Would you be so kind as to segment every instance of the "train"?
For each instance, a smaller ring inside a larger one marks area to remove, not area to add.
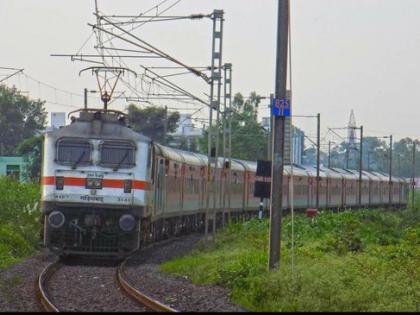
[[[261,200],[254,196],[255,182],[268,180],[256,175],[257,162],[232,158],[229,163],[222,157],[217,159],[217,173],[209,173],[207,156],[201,154],[174,149],[154,142],[149,138],[132,130],[128,125],[126,115],[118,111],[85,108],[75,111],[79,116],[71,116],[71,124],[44,133],[41,183],[42,187],[41,206],[44,219],[43,233],[44,245],[51,251],[61,256],[77,255],[125,257],[145,244],[185,233],[204,231],[207,203],[212,211],[212,219],[217,226],[227,219],[248,218],[257,215]],[[320,167],[319,207],[341,209],[359,207],[359,172],[355,170]],[[394,206],[403,208],[408,202],[409,182],[402,178],[392,177],[390,182],[387,174],[370,171],[362,171],[362,207]],[[293,165],[294,209],[314,208],[316,203],[316,167]],[[289,187],[292,172],[290,164],[284,167],[283,208],[285,212],[290,208]]]

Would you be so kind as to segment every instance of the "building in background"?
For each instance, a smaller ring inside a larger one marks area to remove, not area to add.
[[[0,156],[0,176],[9,176],[14,178],[22,182],[23,181],[27,181],[27,168],[28,164],[24,159],[23,157],[15,156]]]
[[[180,117],[178,127],[175,132],[170,134],[172,139],[169,143],[170,146],[186,150],[196,151],[198,144],[198,140],[203,134],[203,130],[200,128],[196,128],[192,120],[191,114],[184,114],[180,113]]]
[[[66,125],[66,113],[64,112],[51,112],[50,119],[50,124],[51,125],[47,126],[46,131],[50,131],[56,129],[58,129]]]
[[[293,163],[301,165],[302,164],[303,164],[302,158],[304,150],[304,142],[305,136],[304,132],[300,129],[296,127],[293,126]]]

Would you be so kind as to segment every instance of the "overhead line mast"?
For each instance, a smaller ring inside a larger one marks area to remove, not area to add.
[[[208,181],[205,226],[205,240],[208,241],[208,228],[210,212],[210,192],[213,196],[212,217],[213,225],[212,227],[213,241],[215,236],[216,222],[216,193],[215,180],[217,175],[218,161],[218,156],[219,152],[218,148],[219,142],[219,131],[218,131],[220,115],[221,83],[222,59],[222,52],[224,12],[223,10],[214,10],[212,17],[213,21],[212,51],[211,62],[210,91],[209,123],[208,134]],[[212,127],[213,119],[213,110],[217,110],[216,127],[216,135],[213,135]],[[213,146],[213,142],[215,142],[215,147]]]

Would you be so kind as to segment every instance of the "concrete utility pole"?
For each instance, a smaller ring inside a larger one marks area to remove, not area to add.
[[[390,140],[390,145],[389,168],[389,206],[391,206],[392,200],[392,162],[393,144],[393,140],[392,135],[389,136]]]
[[[280,265],[281,233],[282,211],[282,197],[284,141],[285,131],[285,116],[276,116],[274,119],[272,152],[272,177],[270,207],[270,229],[269,252],[269,270],[279,269]],[[278,0],[278,17],[277,40],[276,74],[275,93],[276,100],[284,100],[286,96],[287,62],[288,46],[289,6],[289,0]]]
[[[317,164],[316,187],[316,208],[319,209],[319,203],[320,183],[320,113],[318,113],[317,116]]]
[[[361,126],[360,129],[360,148],[359,171],[359,205],[361,208],[362,202],[362,179],[363,161],[363,126]]]
[[[414,204],[415,200],[414,196],[415,190],[415,168],[416,150],[416,143],[414,139],[413,144],[413,149],[412,166],[412,207],[414,210],[415,202]]]

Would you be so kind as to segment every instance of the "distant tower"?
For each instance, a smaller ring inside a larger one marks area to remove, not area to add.
[[[355,147],[356,133],[354,128],[356,127],[356,122],[354,112],[355,111],[351,110],[350,119],[349,118],[348,129],[348,138],[347,140],[350,148],[354,148]]]

